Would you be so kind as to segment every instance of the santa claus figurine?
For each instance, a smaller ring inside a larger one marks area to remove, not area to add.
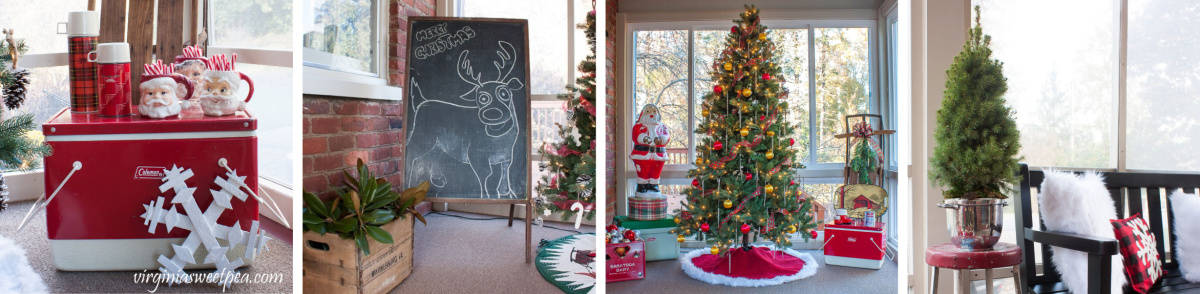
[[[659,110],[655,104],[647,104],[643,108],[632,131],[632,139],[634,143],[634,147],[630,155],[636,169],[638,183],[635,196],[649,198],[663,198],[658,187],[662,171],[665,163],[668,159],[665,146],[669,143],[670,137],[668,127],[662,124]]]
[[[187,100],[191,98],[193,93],[193,87],[189,80],[183,76],[174,72],[172,64],[164,64],[160,59],[154,63],[144,65],[145,70],[139,88],[142,94],[138,108],[139,113],[144,116],[157,119],[177,116],[187,104]]]

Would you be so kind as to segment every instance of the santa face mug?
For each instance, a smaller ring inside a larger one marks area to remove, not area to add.
[[[164,74],[162,75],[143,75],[142,81],[139,88],[142,95],[138,109],[141,115],[152,118],[163,118],[176,116],[181,112],[184,102],[192,97],[194,89],[190,82],[184,76],[177,74]]]
[[[222,116],[231,115],[240,110],[245,110],[245,104],[249,102],[252,97],[254,90],[254,86],[250,78],[244,74],[235,71],[213,70],[208,70],[204,75],[203,81],[202,94],[198,98],[203,111],[206,115],[213,116]],[[244,100],[236,96],[242,86],[241,81],[245,81],[248,91]]]

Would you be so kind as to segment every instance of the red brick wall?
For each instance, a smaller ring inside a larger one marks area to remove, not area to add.
[[[604,130],[608,148],[605,153],[606,172],[606,216],[610,219],[615,215],[617,199],[616,189],[617,177],[615,170],[616,157],[614,149],[616,141],[614,140],[616,136],[614,131],[617,126],[616,116],[617,110],[616,99],[616,69],[615,65],[616,53],[619,47],[616,43],[616,14],[618,10],[618,0],[606,0],[606,37],[605,42],[606,54],[605,58],[606,64],[606,91],[605,100],[606,108],[605,119],[608,127]]]
[[[406,186],[402,183],[403,159],[403,104],[399,101],[393,101],[310,95],[303,95],[303,190],[327,197],[333,196],[333,188],[342,186],[342,171],[355,165],[358,159],[363,159],[376,176],[387,178],[398,191]],[[436,0],[392,0],[389,7],[388,79],[390,84],[401,87],[405,78],[405,60],[407,33],[407,17],[417,15],[435,15]]]

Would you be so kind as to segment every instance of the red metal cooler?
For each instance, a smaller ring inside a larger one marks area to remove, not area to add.
[[[42,126],[46,141],[53,149],[53,154],[45,158],[45,187],[48,196],[71,171],[73,162],[80,161],[83,167],[74,173],[46,209],[47,233],[55,265],[59,270],[129,270],[156,269],[160,266],[155,259],[161,254],[173,255],[171,244],[179,244],[190,232],[177,228],[168,233],[160,226],[154,234],[149,232],[140,215],[147,210],[142,206],[163,195],[168,203],[174,195],[172,191],[158,192],[164,170],[176,165],[193,170],[194,176],[187,180],[187,185],[196,189],[194,196],[199,207],[207,207],[212,201],[211,189],[218,189],[212,181],[226,172],[217,162],[224,157],[232,169],[245,178],[245,182],[250,189],[257,190],[257,156],[256,119],[242,111],[230,116],[216,117],[205,116],[197,106],[183,110],[177,119],[149,119],[138,116],[120,117],[102,117],[97,113],[72,113],[66,108]],[[258,219],[258,203],[252,196],[243,201],[234,200],[232,209],[224,211],[218,219],[218,224],[231,225],[238,222],[243,230],[249,230],[253,221]],[[228,252],[229,257],[241,255],[241,247]],[[207,253],[201,249],[196,254],[198,260]],[[196,268],[213,268],[213,265],[192,265]]]
[[[827,224],[824,231],[825,237],[824,255],[827,264],[872,269],[881,269],[886,254],[885,249],[886,231],[882,222],[877,222],[875,227]]]

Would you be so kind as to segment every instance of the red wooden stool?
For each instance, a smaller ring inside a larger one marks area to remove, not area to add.
[[[997,243],[991,251],[967,251],[953,244],[945,243],[929,247],[926,251],[925,262],[932,267],[932,274],[930,278],[930,293],[937,293],[939,269],[944,268],[957,270],[958,278],[956,286],[962,294],[970,293],[970,271],[976,269],[984,269],[987,293],[993,293],[992,276],[992,269],[1001,268],[1011,268],[1017,292],[1021,294],[1022,282],[1020,278],[1019,267],[1022,255],[1020,248],[1014,244],[1006,243]]]

